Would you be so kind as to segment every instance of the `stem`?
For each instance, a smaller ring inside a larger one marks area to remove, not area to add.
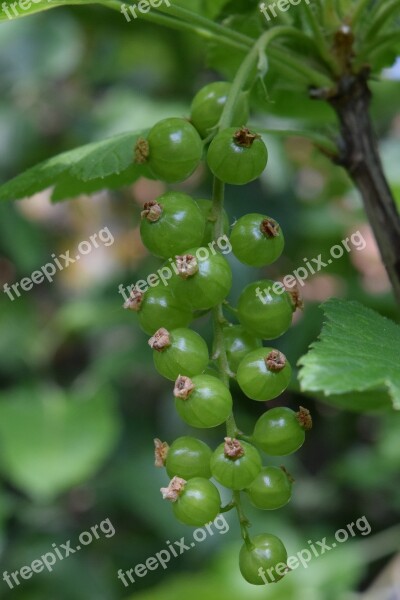
[[[290,68],[298,75],[302,75],[308,86],[314,85],[318,87],[329,87],[332,85],[332,81],[328,76],[313,68],[305,64],[301,61],[289,54],[288,50],[280,47],[275,46],[268,49],[268,54],[271,58],[276,60],[280,63]]]
[[[236,75],[219,123],[219,130],[224,129],[230,126],[235,107],[236,101],[241,91],[245,89],[250,76],[258,64],[260,59],[265,53],[268,46],[275,38],[285,36],[299,38],[303,41],[305,37],[309,41],[308,37],[292,27],[281,26],[268,31],[264,32],[256,42],[242,63]]]
[[[186,32],[194,33],[207,40],[215,42],[239,50],[243,52],[247,52],[252,43],[252,38],[246,38],[246,36],[242,36],[246,42],[238,41],[237,37],[233,31],[222,26],[216,29],[215,27],[209,27],[213,22],[206,19],[202,19],[202,24],[195,24],[195,19],[188,21],[182,20],[169,15],[166,16],[153,10],[140,16],[143,20],[166,27]],[[117,0],[98,0],[99,4],[103,5],[113,10],[121,12],[121,3]],[[204,20],[208,26],[205,25]]]
[[[242,508],[240,491],[235,491],[233,494],[234,499],[237,512],[241,530],[241,534],[247,548],[251,551],[255,547],[252,543],[248,532],[248,528],[250,524]]]
[[[392,284],[395,296],[400,305],[400,216],[383,170],[376,137],[374,133],[369,112],[371,99],[371,93],[368,86],[368,72],[365,70],[356,76],[343,76],[339,82],[336,93],[327,99],[337,113],[341,127],[341,153],[336,162],[344,167],[361,193],[368,218],[375,235],[383,261]]]
[[[201,28],[211,31],[217,34],[216,37],[229,35],[230,39],[237,41],[237,42],[247,46],[251,45],[254,41],[252,38],[233,30],[229,29],[222,25],[202,16],[195,12],[181,7],[171,5],[170,7],[164,6],[157,7],[157,11],[163,13],[174,16],[181,20],[185,21],[192,24],[196,24]]]

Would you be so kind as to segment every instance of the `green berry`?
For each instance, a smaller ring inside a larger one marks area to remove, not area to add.
[[[162,376],[173,381],[180,375],[191,376],[199,374],[203,372],[209,362],[209,358],[207,344],[200,335],[190,329],[182,328],[175,329],[170,332],[164,328],[160,328],[149,341],[150,347],[154,350],[153,355],[154,363],[157,370]]]
[[[161,491],[164,499],[171,500],[175,517],[184,524],[194,526],[202,526],[214,520],[220,511],[221,501],[218,490],[207,478],[196,477],[187,481],[178,477],[174,477],[167,488],[162,488]]]
[[[156,200],[146,203],[142,212],[140,231],[142,240],[147,249],[156,256],[163,258],[169,258],[186,250],[193,245],[200,245],[203,239],[206,225],[206,220],[196,202],[186,194],[178,192],[168,192]]]
[[[262,347],[262,341],[247,331],[240,325],[224,327],[223,332],[224,340],[224,344],[227,356],[229,367],[232,372],[236,373],[237,370],[240,363],[247,354],[252,351]]]
[[[173,442],[169,448],[165,464],[167,472],[170,477],[178,476],[186,480],[196,477],[202,477],[207,479],[211,477],[210,462],[212,452],[210,448],[202,441],[193,437],[187,436],[179,438]]]
[[[287,558],[287,552],[281,540],[272,534],[260,534],[251,539],[252,548],[248,548],[245,543],[241,548],[239,558],[239,565],[242,575],[247,582],[256,585],[265,585],[266,582],[270,583],[279,581],[285,575],[279,575],[275,570],[278,565],[278,571],[282,571],[280,563],[286,564]]]
[[[211,471],[214,478],[225,487],[235,490],[241,490],[249,486],[259,472],[262,465],[260,456],[257,450],[250,444],[226,436],[224,443],[217,447],[212,456],[211,461]]]
[[[212,206],[213,204],[211,200],[203,199],[196,199],[196,203],[197,203],[206,221],[206,225],[204,234],[203,239],[200,246],[204,246],[207,245],[214,240],[214,229],[215,221],[213,221],[212,210]],[[226,236],[228,235],[230,226],[228,216],[225,210],[223,210],[223,231]]]
[[[238,368],[237,375],[237,381],[244,394],[253,400],[260,401],[268,401],[277,397],[285,391],[289,384],[291,379],[292,370],[290,364],[282,353],[274,349],[262,347],[249,353],[241,362]]]
[[[172,290],[164,286],[150,288],[143,293],[133,288],[130,297],[123,306],[138,313],[139,323],[142,330],[146,333],[151,335],[163,326],[169,330],[183,327],[187,327],[193,318],[192,311],[181,307]]]
[[[175,400],[175,406],[182,419],[188,424],[194,427],[201,428],[209,428],[218,426],[225,422],[232,412],[232,397],[228,388],[216,377],[202,374],[191,378],[180,376],[176,379],[174,392]]]
[[[292,481],[286,472],[281,468],[274,466],[263,467],[246,491],[253,505],[258,508],[264,510],[272,510],[281,508],[288,503],[291,497],[292,489]]]
[[[174,183],[182,181],[188,178],[197,168],[202,158],[203,150],[202,140],[193,125],[184,119],[178,118],[169,118],[161,121],[155,125],[150,131],[147,138],[148,148],[148,165],[153,174],[159,179],[168,183]],[[145,159],[138,162],[146,162],[146,152],[143,158]]]
[[[267,280],[259,280],[248,285],[241,293],[238,303],[238,316],[241,323],[247,330],[257,336],[267,340],[271,340],[279,337],[287,331],[291,325],[294,307],[290,294],[284,289],[283,285]],[[282,293],[275,293],[279,289]]]
[[[233,227],[230,239],[234,255],[243,263],[250,266],[260,267],[272,264],[281,256],[284,248],[284,238],[279,225],[274,219],[257,213],[252,213],[244,216],[237,221]]]
[[[214,82],[203,87],[196,95],[193,100],[191,108],[191,121],[196,128],[200,135],[204,138],[209,135],[211,130],[217,126],[227,101],[228,95],[232,86],[229,82]],[[232,118],[232,125],[239,127],[246,124],[249,116],[249,109],[246,95],[242,92],[238,98]]]
[[[311,428],[312,424],[312,420],[309,411],[301,407],[298,413],[286,407],[278,407],[266,411],[257,421],[253,434],[253,441],[259,446],[268,454],[272,456],[282,456],[294,453],[302,446],[305,440],[305,431]]]
[[[183,305],[192,310],[207,310],[219,304],[228,294],[231,288],[232,282],[232,271],[226,259],[219,253],[214,253],[208,248],[201,247],[188,250],[185,255],[176,258],[175,269],[180,274],[175,274],[170,284],[176,296]]]
[[[228,128],[217,134],[211,143],[208,151],[207,160],[209,166],[212,172],[217,178],[226,183],[236,185],[244,185],[258,178],[264,170],[268,161],[268,152],[266,147],[260,136],[252,133],[247,129],[243,128],[239,130],[235,128]]]

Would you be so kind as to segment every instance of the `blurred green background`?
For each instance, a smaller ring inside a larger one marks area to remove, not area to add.
[[[117,532],[110,538],[102,537],[55,566],[53,572],[37,574],[12,590],[0,579],[0,598],[26,600],[170,600],[189,594],[192,599],[247,598],[342,600],[362,597],[382,570],[388,569],[381,586],[399,578],[400,568],[389,562],[399,547],[400,475],[399,415],[389,410],[359,413],[339,408],[317,398],[300,396],[294,389],[268,405],[299,406],[299,402],[313,412],[315,425],[302,451],[283,461],[296,479],[293,501],[282,510],[267,513],[247,507],[255,532],[270,531],[283,539],[290,555],[307,546],[307,540],[332,539],[335,531],[365,514],[373,530],[369,537],[360,536],[313,562],[308,570],[299,569],[278,586],[255,588],[242,581],[237,565],[239,534],[234,514],[228,512],[229,533],[207,537],[202,544],[125,588],[117,577],[118,569],[129,570],[183,535],[191,536],[191,530],[175,522],[169,505],[162,502],[159,489],[167,481],[166,475],[153,467],[153,437],[171,442],[189,430],[174,413],[170,385],[155,373],[146,336],[139,330],[134,314],[123,310],[118,284],[129,285],[160,267],[141,245],[138,227],[142,205],[165,190],[161,183],[143,180],[120,192],[104,192],[51,205],[48,191],[14,204],[0,205],[0,285],[16,283],[64,251],[75,252],[79,243],[107,226],[116,242],[108,248],[102,246],[54,277],[54,282],[38,285],[12,302],[5,293],[0,296],[0,573],[16,571],[71,538],[73,546],[81,532],[109,518]],[[37,162],[59,152],[124,131],[141,129],[166,116],[188,116],[191,99],[201,86],[225,74],[206,67],[204,43],[193,36],[164,30],[139,21],[127,24],[121,15],[94,6],[52,11],[0,26],[0,171],[1,183]],[[360,200],[343,171],[301,139],[267,138],[271,161],[261,181],[244,188],[228,189],[227,207],[231,223],[247,212],[265,212],[281,222],[287,242],[285,255],[274,267],[258,272],[230,259],[234,273],[233,304],[245,284],[259,276],[280,277],[301,265],[304,259],[328,254],[330,248],[359,228],[368,242],[365,251],[348,254],[308,281],[304,289],[305,309],[278,345],[294,365],[318,334],[323,320],[319,303],[332,296],[355,299],[398,321],[398,314]],[[258,94],[252,122],[268,127],[334,128],[335,119],[329,108],[290,90],[290,83],[271,76],[268,101]],[[375,125],[379,135],[386,173],[400,203],[400,88],[395,69],[373,84]],[[239,426],[248,433],[265,407],[247,400],[234,389]],[[198,198],[210,197],[210,175],[201,170],[180,188]],[[210,343],[211,331],[208,316],[195,322],[195,327]],[[199,434],[215,448],[223,435],[223,428]]]

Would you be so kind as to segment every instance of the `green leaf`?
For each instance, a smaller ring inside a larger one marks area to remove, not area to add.
[[[334,402],[336,394],[377,390],[381,394],[383,388],[387,390],[395,409],[400,410],[400,371],[399,367],[400,347],[400,327],[386,318],[356,302],[332,299],[322,305],[326,318],[319,340],[313,343],[308,353],[300,359],[299,363],[302,367],[299,373],[299,378],[302,390],[312,392],[321,391]]]
[[[115,444],[119,433],[119,423],[115,411],[113,398],[107,390],[91,399],[66,398],[57,392],[47,390],[43,391],[25,389],[11,395],[3,394],[0,406],[0,420],[1,470],[13,483],[37,501],[48,501],[70,488],[81,483],[94,474],[108,456]]]
[[[30,196],[54,185],[53,200],[57,201],[84,193],[91,193],[100,189],[115,189],[133,182],[141,176],[148,176],[148,168],[133,163],[134,148],[137,139],[146,132],[129,133],[120,134],[102,141],[85,145],[51,158],[31,168],[0,187],[0,200],[15,200]]]
[[[17,2],[14,0],[5,0],[2,4],[2,10],[0,10],[0,21],[12,20],[61,6],[72,5],[79,5],[101,3],[101,1],[97,2],[90,0],[40,0],[42,1],[33,0],[29,2]],[[23,6],[27,6],[24,9]]]

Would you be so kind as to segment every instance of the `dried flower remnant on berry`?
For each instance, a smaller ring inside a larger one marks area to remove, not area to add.
[[[165,328],[161,328],[149,339],[148,343],[151,348],[156,351],[161,352],[171,345],[171,341],[169,332]]]
[[[277,350],[272,350],[265,359],[265,363],[269,370],[274,372],[278,372],[284,369],[287,363],[285,355]]]
[[[179,477],[175,476],[170,482],[167,488],[161,488],[160,490],[164,500],[168,500],[174,503],[178,498],[180,494],[183,490],[187,482],[183,479]]]
[[[198,272],[198,263],[196,257],[188,254],[189,255],[176,256],[176,263],[179,276],[183,279],[187,279],[192,276]]]
[[[137,164],[145,164],[149,158],[150,150],[148,141],[144,138],[140,137],[137,141],[135,146],[134,157],[134,162]]]
[[[142,219],[146,219],[150,222],[157,222],[162,214],[164,208],[156,201],[150,201],[144,204],[144,209],[141,213]]]
[[[260,230],[266,237],[271,238],[278,237],[280,234],[280,227],[278,223],[273,219],[269,218],[263,220],[260,226]]]
[[[131,292],[129,298],[127,299],[123,305],[123,308],[137,312],[140,310],[142,302],[144,297],[144,293],[134,288]]]
[[[249,148],[251,147],[256,139],[260,139],[262,137],[258,134],[253,133],[247,128],[243,127],[234,133],[234,140],[236,144],[242,147]]]
[[[225,457],[230,459],[235,460],[243,456],[244,456],[244,450],[242,446],[238,440],[229,437],[225,437],[224,440],[225,441],[224,448],[224,453]]]
[[[299,423],[303,429],[308,430],[312,429],[312,424],[313,426],[311,414],[309,410],[305,408],[300,406],[299,410],[296,414],[297,419]]]
[[[155,467],[164,467],[166,462],[167,454],[168,456],[169,446],[167,442],[162,442],[160,439],[156,438],[154,439]]]
[[[174,392],[174,396],[183,400],[186,400],[195,388],[195,386],[190,378],[185,376],[179,376],[175,383]]]

